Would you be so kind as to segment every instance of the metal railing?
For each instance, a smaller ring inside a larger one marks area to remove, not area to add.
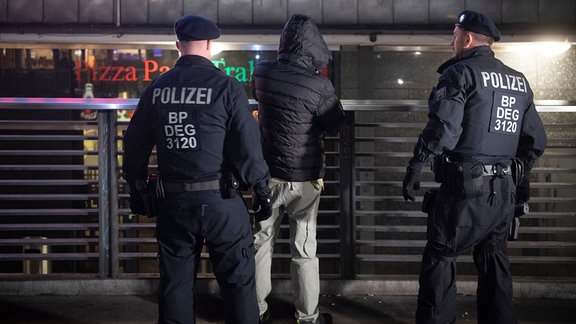
[[[130,214],[127,194],[119,169],[122,153],[121,141],[130,113],[136,106],[136,99],[0,98],[0,277],[19,278],[38,276],[43,278],[74,277],[119,278],[157,277],[155,220]],[[401,181],[416,138],[426,122],[426,104],[421,101],[361,101],[343,100],[348,120],[340,133],[326,136],[327,161],[326,188],[322,196],[318,222],[318,252],[321,259],[321,275],[325,278],[375,278],[399,274],[417,274],[425,239],[426,217],[420,210],[421,198],[425,190],[435,186],[431,172],[425,172],[420,197],[414,202],[404,202],[401,193]],[[543,101],[537,104],[549,134],[549,145],[543,157],[539,159],[532,173],[531,212],[522,218],[520,239],[509,244],[514,276],[548,278],[575,277],[576,259],[576,107],[569,102]],[[273,272],[276,277],[287,277],[289,272],[288,225],[284,223],[274,257]],[[475,274],[471,258],[466,255],[459,258],[459,274]],[[199,276],[211,276],[211,267],[204,252]],[[153,156],[150,167],[155,168]],[[87,120],[81,117],[98,116]]]

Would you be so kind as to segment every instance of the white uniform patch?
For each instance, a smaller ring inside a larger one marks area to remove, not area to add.
[[[519,135],[520,130],[522,123],[523,111],[523,107],[525,107],[524,96],[520,96],[510,95],[509,93],[495,92],[494,93],[491,115],[490,132],[511,135]]]

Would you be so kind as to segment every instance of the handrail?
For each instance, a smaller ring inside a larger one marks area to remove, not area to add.
[[[15,97],[0,97],[0,108],[30,108],[30,104],[33,104],[35,108],[46,109],[61,109],[82,110],[86,109],[101,110],[128,110],[135,109],[139,99],[131,98],[127,99],[121,98],[37,98]],[[344,99],[340,101],[345,111],[376,111],[399,110],[415,111],[427,108],[427,101],[423,100],[366,100]],[[535,104],[538,111],[547,112],[576,112],[576,101],[556,100],[535,100]],[[257,105],[257,103],[253,98],[248,101],[252,105]]]

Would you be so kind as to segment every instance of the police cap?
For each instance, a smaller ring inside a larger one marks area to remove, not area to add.
[[[492,37],[495,41],[499,41],[501,37],[500,32],[492,20],[487,16],[481,13],[476,12],[472,11],[463,11],[458,17],[457,26],[466,30],[472,32],[479,34],[486,35]]]
[[[195,41],[216,39],[220,37],[220,31],[214,22],[204,17],[193,15],[186,15],[177,20],[174,25],[174,30],[178,39],[182,41]]]

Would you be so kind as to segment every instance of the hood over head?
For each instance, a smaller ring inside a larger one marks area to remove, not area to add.
[[[316,24],[312,21],[310,17],[300,14],[294,14],[284,26],[280,39],[279,50],[279,54],[291,54],[297,56],[309,57],[312,61],[313,66],[318,70],[322,70],[329,63],[330,54],[327,46]]]

